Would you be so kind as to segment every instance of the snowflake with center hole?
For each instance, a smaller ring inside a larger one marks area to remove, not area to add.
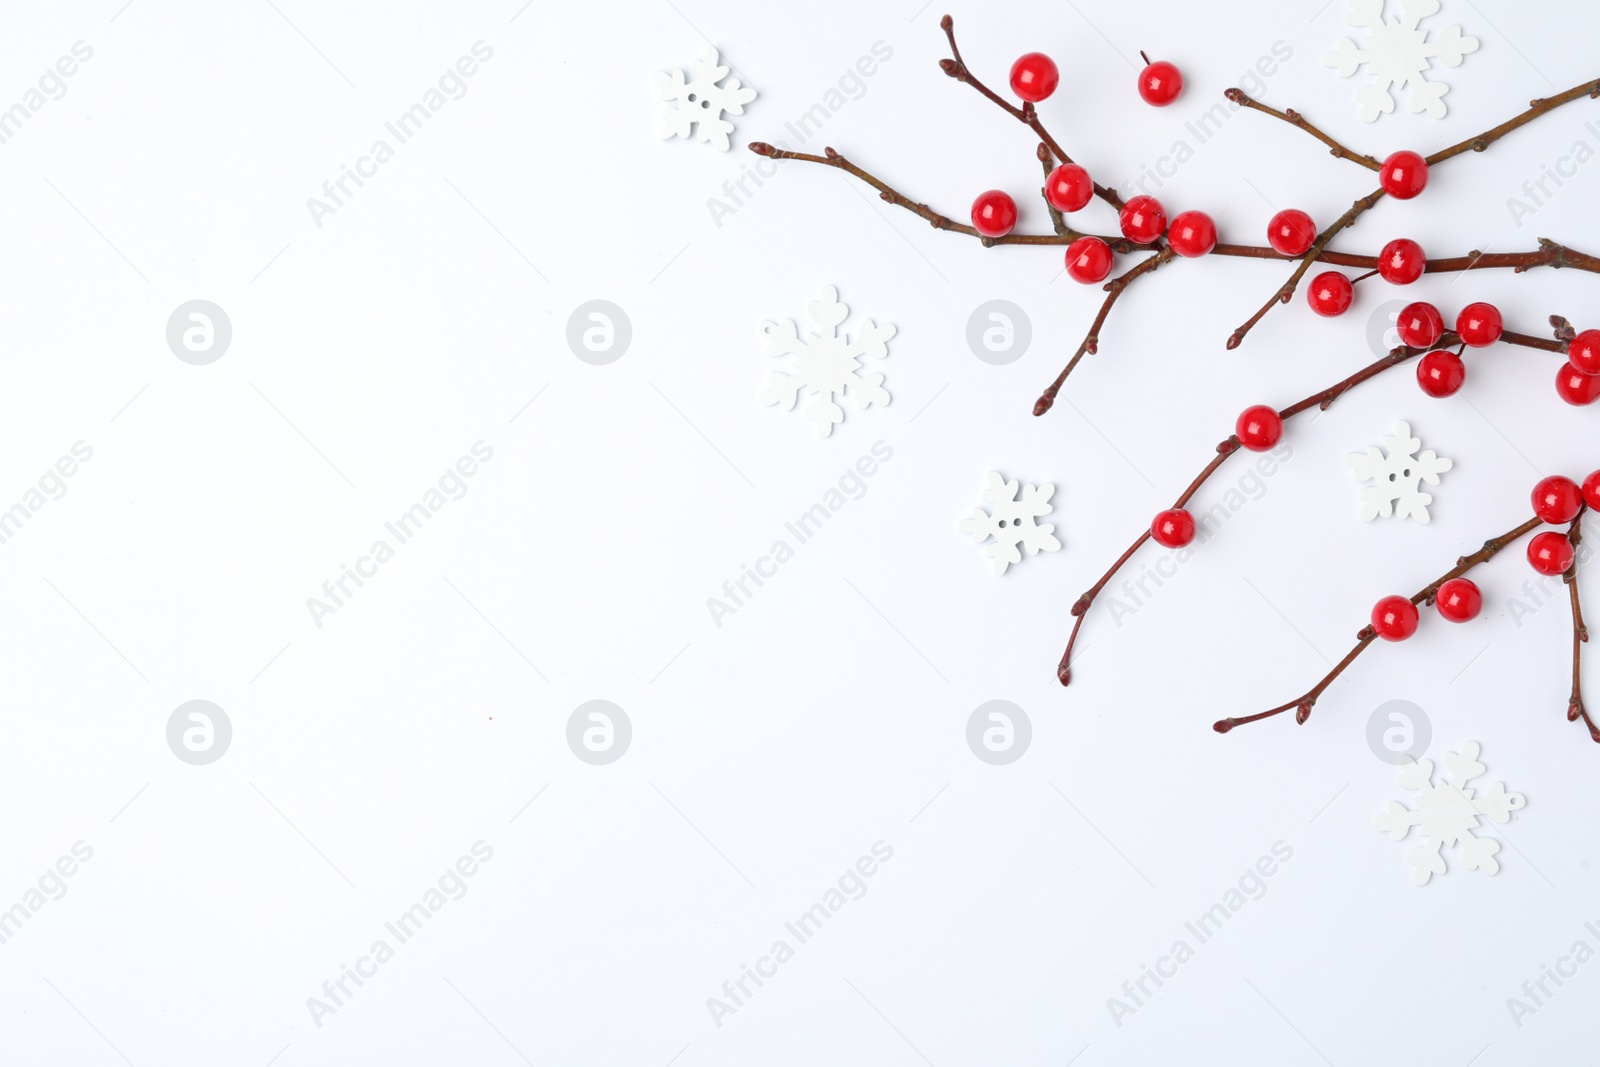
[[[1398,421],[1393,432],[1382,439],[1383,450],[1369,446],[1364,452],[1347,455],[1346,463],[1366,485],[1360,493],[1361,516],[1366,522],[1381,517],[1411,518],[1424,525],[1430,521],[1428,506],[1434,499],[1429,493],[1419,491],[1421,482],[1438,485],[1442,473],[1452,469],[1453,461],[1440,457],[1431,449],[1418,452],[1423,442],[1412,436],[1408,422]]]
[[[844,411],[835,400],[848,392],[858,409],[889,404],[891,396],[882,386],[885,377],[880,373],[862,373],[861,357],[884,359],[888,353],[887,343],[898,331],[893,324],[878,325],[868,318],[853,339],[838,332],[849,313],[848,307],[838,300],[837,288],[827,285],[807,307],[807,315],[814,329],[802,338],[794,321],[763,322],[760,327],[768,357],[794,356],[790,374],[777,370],[767,371],[757,397],[763,405],[779,404],[785,412],[794,408],[802,391],[810,398],[803,411],[819,438],[829,436],[834,426],[844,420]]]
[[[657,135],[660,140],[695,137],[726,152],[730,147],[729,136],[734,130],[733,124],[722,117],[724,113],[741,115],[745,106],[757,97],[754,89],[741,86],[739,79],[729,79],[725,85],[718,85],[730,72],[730,67],[720,65],[718,51],[709,46],[701,57],[692,63],[692,76],[686,79],[683,71],[655,72],[651,78],[661,101],[657,117]]]
[[[1497,782],[1479,797],[1469,783],[1486,772],[1486,766],[1477,760],[1481,748],[1476,741],[1465,742],[1460,753],[1447,753],[1446,760],[1451,780],[1436,784],[1432,780],[1434,766],[1431,760],[1418,761],[1403,768],[1397,780],[1405,788],[1420,791],[1416,810],[1391,800],[1386,811],[1375,819],[1376,830],[1389,833],[1394,841],[1404,840],[1412,827],[1418,827],[1425,842],[1409,850],[1406,855],[1415,885],[1426,885],[1434,874],[1446,874],[1447,867],[1441,852],[1445,846],[1460,846],[1464,868],[1494,875],[1499,871],[1499,841],[1475,836],[1482,815],[1501,825],[1526,803],[1524,795],[1506,792],[1503,783]]]
[[[1425,112],[1433,118],[1443,118],[1447,112],[1443,99],[1449,85],[1426,78],[1435,57],[1448,67],[1459,67],[1464,55],[1477,51],[1479,39],[1463,35],[1460,25],[1451,25],[1430,38],[1430,31],[1419,24],[1440,10],[1439,0],[1398,0],[1401,17],[1384,19],[1385,0],[1352,0],[1346,24],[1369,30],[1364,49],[1348,37],[1339,40],[1336,50],[1323,56],[1323,65],[1335,68],[1340,77],[1351,77],[1365,63],[1370,81],[1356,92],[1362,121],[1371,122],[1395,109],[1394,89],[1410,89],[1408,107],[1412,113]]]
[[[959,523],[958,530],[980,544],[993,538],[983,550],[996,575],[1003,575],[1010,565],[1022,562],[1022,547],[1031,555],[1044,551],[1057,551],[1063,546],[1053,534],[1054,524],[1038,525],[1035,520],[1051,513],[1053,506],[1049,503],[1055,489],[1052,484],[1019,487],[1019,482],[1006,480],[997,472],[986,473],[982,500],[993,507],[992,513],[975,506]]]

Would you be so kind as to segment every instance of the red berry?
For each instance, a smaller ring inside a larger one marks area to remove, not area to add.
[[[1384,280],[1397,285],[1407,285],[1417,280],[1423,274],[1426,264],[1426,257],[1419,243],[1409,239],[1400,238],[1388,242],[1379,253],[1377,270]]]
[[[1093,183],[1087,171],[1081,166],[1074,164],[1062,164],[1053,170],[1046,180],[1045,194],[1049,203],[1059,211],[1066,212],[1078,211],[1088,204],[1094,193]]]
[[[1237,419],[1235,430],[1241,446],[1252,451],[1266,451],[1276,446],[1281,439],[1283,431],[1283,420],[1276,410],[1266,405],[1255,405],[1245,410]]]
[[[1309,250],[1316,238],[1316,227],[1310,216],[1303,211],[1296,209],[1286,209],[1276,213],[1268,224],[1268,242],[1274,250],[1284,255],[1299,256]]]
[[[1582,489],[1585,501],[1590,509],[1600,511],[1600,469],[1588,475],[1583,484]]]
[[[1429,169],[1426,160],[1417,153],[1403,150],[1394,153],[1385,160],[1379,170],[1380,185],[1387,194],[1397,199],[1408,200],[1420,194],[1428,183]]]
[[[1383,598],[1376,604],[1371,613],[1371,625],[1378,635],[1387,641],[1402,641],[1412,636],[1417,630],[1420,618],[1416,605],[1404,596],[1392,595]]]
[[[1537,572],[1546,576],[1563,576],[1573,565],[1575,554],[1571,543],[1566,535],[1551,530],[1536,535],[1530,542],[1527,552],[1529,562]]]
[[[1149,104],[1159,107],[1164,107],[1170,104],[1178,97],[1183,87],[1183,79],[1181,73],[1175,65],[1166,61],[1150,62],[1140,73],[1138,80],[1138,90],[1142,98]]]
[[[1581,332],[1571,341],[1568,351],[1569,362],[1577,369],[1586,374],[1600,375],[1600,329],[1589,329]]]
[[[1435,603],[1440,615],[1449,621],[1459,623],[1470,621],[1480,613],[1483,605],[1483,598],[1480,588],[1473,582],[1465,578],[1455,578],[1446,582],[1437,590]]]
[[[1033,103],[1041,102],[1053,94],[1059,83],[1059,72],[1057,66],[1046,54],[1032,51],[1020,57],[1013,65],[1010,72],[1010,84],[1014,93],[1022,100]]]
[[[1432,303],[1418,301],[1407,305],[1401,311],[1397,319],[1397,331],[1402,343],[1410,347],[1426,349],[1435,344],[1443,334],[1443,317]]]
[[[1337,271],[1327,271],[1317,275],[1312,281],[1308,289],[1308,303],[1317,314],[1328,317],[1338,316],[1348,310],[1353,301],[1353,285],[1345,275]]]
[[[1483,302],[1468,304],[1459,314],[1456,325],[1456,331],[1462,342],[1472,347],[1484,347],[1497,341],[1503,333],[1503,322],[1501,314],[1494,305]]]
[[[971,213],[972,225],[984,237],[1000,237],[1009,234],[1018,221],[1018,212],[1014,200],[1005,192],[998,190],[989,190],[979,195],[973,203]]]
[[[1576,406],[1585,406],[1593,403],[1600,398],[1600,376],[1586,374],[1570,363],[1564,363],[1559,371],[1556,382],[1557,392],[1566,403]]]
[[[1418,365],[1417,372],[1418,383],[1424,392],[1431,397],[1441,398],[1453,395],[1461,389],[1466,377],[1466,370],[1462,359],[1453,352],[1437,350],[1425,354]]]
[[[1181,508],[1162,511],[1154,519],[1151,530],[1153,539],[1159,544],[1168,548],[1181,548],[1191,543],[1196,536],[1196,523],[1190,512]]]
[[[1152,196],[1140,195],[1132,198],[1125,203],[1120,213],[1120,227],[1124,236],[1139,244],[1151,244],[1167,230],[1167,217],[1161,204]]]
[[[1191,258],[1202,256],[1208,253],[1216,246],[1218,239],[1216,226],[1210,216],[1203,212],[1191,210],[1182,212],[1173,218],[1168,229],[1168,237],[1173,250],[1179,255]]]
[[[1067,272],[1074,280],[1086,284],[1094,284],[1103,281],[1111,272],[1114,257],[1109,245],[1098,237],[1086,236],[1078,239],[1068,246],[1065,259]]]
[[[1542,521],[1552,524],[1562,524],[1570,522],[1577,516],[1584,503],[1582,491],[1573,480],[1560,475],[1546,477],[1536,484],[1532,494],[1533,511]]]

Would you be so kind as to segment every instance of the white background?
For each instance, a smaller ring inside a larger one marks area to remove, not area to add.
[[[1571,630],[1564,602],[1514,622],[1507,603],[1533,575],[1516,549],[1483,570],[1484,617],[1369,651],[1298,729],[1288,716],[1220,737],[1209,726],[1300,693],[1344,653],[1379,595],[1416,590],[1485,538],[1521,522],[1537,476],[1593,469],[1596,413],[1559,403],[1551,355],[1501,346],[1473,354],[1462,394],[1431,402],[1404,368],[1289,426],[1294,458],[1149,604],[1117,626],[1097,608],[1072,688],[1053,679],[1073,600],[1194,475],[1244,405],[1298,400],[1370,361],[1369,318],[1394,295],[1373,279],[1344,319],[1316,320],[1297,295],[1229,354],[1222,342],[1288,274],[1279,264],[1217,259],[1172,264],[1131,291],[1047,418],[1029,409],[1085,330],[1101,294],[1060,277],[1060,248],[985,248],[882,204],[832,170],[789,164],[718,227],[706,202],[879,41],[894,54],[816,138],[954,216],[990,186],[1014,192],[1027,230],[1047,229],[1030,133],[938,69],[941,7],[823,0],[801,7],[713,2],[361,4],[112,2],[11,7],[0,42],[0,105],[10,106],[79,39],[95,53],[1,151],[0,506],[10,507],[79,439],[95,456],[0,552],[6,623],[0,908],[12,905],[78,840],[95,854],[0,952],[0,1059],[9,1064],[894,1064],[1572,1062],[1594,1045],[1595,964],[1516,1028],[1505,1003],[1597,921],[1593,781],[1600,750],[1565,719]],[[994,86],[1022,51],[1053,53],[1065,77],[1042,114],[1070,152],[1112,185],[1154,161],[1278,40],[1294,52],[1266,90],[1364,152],[1436,151],[1590,76],[1598,18],[1583,5],[1458,0],[1443,14],[1483,43],[1450,78],[1449,117],[1357,121],[1354,87],[1319,64],[1341,34],[1341,3],[1081,3],[952,4],[967,60]],[[1366,253],[1403,234],[1437,255],[1526,249],[1543,234],[1595,253],[1597,170],[1586,168],[1520,228],[1505,201],[1592,131],[1598,105],[1583,100],[1437,172],[1421,200],[1382,203],[1336,245]],[[1498,877],[1459,869],[1421,890],[1372,817],[1402,791],[1364,740],[1370,712],[1389,699],[1415,700],[1433,720],[1433,759],[1469,739],[1528,807],[1505,829]],[[1300,206],[1325,223],[1374,186],[1370,176],[1269,117],[1239,113],[1158,192],[1171,210],[1208,209],[1228,240],[1259,244],[1274,207]],[[825,283],[862,317],[900,326],[883,369],[894,400],[815,440],[800,414],[758,406],[761,320],[797,317]],[[687,67],[710,39],[757,89],[729,151],[654,139],[650,72]],[[1433,524],[1361,523],[1344,454],[1375,442],[1400,417],[1457,466],[1437,490]],[[989,470],[1054,485],[1063,548],[995,578],[955,528]],[[1550,271],[1425,278],[1403,296],[1497,302],[1512,328],[1539,334],[1552,311],[1588,325],[1597,279]],[[720,629],[704,605],[880,439],[895,450],[868,487]],[[495,853],[455,900],[319,1028],[306,1003],[480,839]],[[320,629],[305,605],[479,439],[495,458]],[[480,39],[495,51],[455,99],[319,229],[305,205]],[[880,839],[894,856],[797,956],[719,1027],[706,1006]],[[1294,856],[1147,1004],[1116,1026],[1107,1005],[1280,840]],[[964,740],[968,715],[991,698],[1017,702],[1032,719],[1032,748],[1006,768],[980,763]],[[980,363],[964,341],[968,315],[992,297],[1027,309],[1033,345],[1008,367]],[[596,297],[627,310],[633,345],[610,367],[585,365],[565,345],[567,316]],[[235,334],[223,359],[190,367],[166,347],[167,316],[195,297],[222,305]],[[587,766],[565,744],[572,709],[600,697],[627,709],[633,745],[614,765]],[[197,697],[225,708],[235,736],[218,763],[187,766],[164,741],[172,709]],[[1133,90],[1139,48],[1184,68],[1186,95],[1156,111]],[[1196,502],[1206,508],[1245,472],[1241,457]]]

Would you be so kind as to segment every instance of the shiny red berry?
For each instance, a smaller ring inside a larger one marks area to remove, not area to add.
[[[1420,615],[1416,605],[1404,596],[1392,595],[1382,598],[1374,607],[1371,614],[1371,624],[1377,635],[1388,641],[1401,641],[1413,636],[1419,625]]]
[[[1168,239],[1174,251],[1179,255],[1191,258],[1207,255],[1216,245],[1218,240],[1217,229],[1213,220],[1204,212],[1191,210],[1182,212],[1173,218],[1168,228]]]
[[[1349,309],[1353,301],[1353,286],[1348,277],[1337,271],[1327,271],[1314,276],[1306,294],[1310,305],[1317,314],[1327,317],[1334,317],[1342,314]]]
[[[1564,534],[1552,531],[1547,531],[1534,536],[1528,546],[1527,554],[1529,562],[1538,573],[1547,576],[1563,576],[1573,565],[1575,554],[1569,538]]]
[[[1087,169],[1075,164],[1062,164],[1054,169],[1046,180],[1045,193],[1048,202],[1060,212],[1073,212],[1080,210],[1088,204],[1094,193],[1093,183]]]
[[[1425,354],[1418,364],[1417,379],[1422,390],[1431,397],[1442,398],[1453,395],[1461,389],[1465,381],[1466,371],[1463,360],[1453,352],[1438,350]]]
[[[1098,237],[1086,236],[1078,239],[1068,246],[1065,259],[1067,272],[1074,280],[1086,284],[1094,284],[1103,281],[1111,272],[1114,257],[1109,245]]]
[[[1010,72],[1010,84],[1014,93],[1022,100],[1033,103],[1039,103],[1053,94],[1059,83],[1059,71],[1055,63],[1046,55],[1037,51],[1023,55],[1015,61]]]
[[[1408,200],[1420,194],[1428,184],[1429,170],[1426,160],[1415,152],[1402,150],[1392,154],[1382,164],[1379,171],[1380,185],[1387,194],[1397,199]]]
[[[1237,419],[1235,431],[1242,447],[1252,451],[1267,451],[1276,446],[1282,438],[1283,420],[1276,410],[1266,405],[1255,405],[1245,410]]]
[[[1590,509],[1600,512],[1600,469],[1588,475],[1582,486],[1585,502]]]
[[[1183,509],[1171,509],[1160,512],[1154,519],[1151,529],[1153,539],[1159,544],[1168,548],[1181,548],[1191,543],[1196,536],[1196,523],[1191,513]]]
[[[1572,479],[1558,475],[1544,478],[1536,484],[1532,494],[1533,511],[1542,521],[1552,524],[1563,524],[1573,521],[1584,504],[1582,490]]]
[[[1437,308],[1430,303],[1419,301],[1406,305],[1397,316],[1397,332],[1402,343],[1410,347],[1426,349],[1437,343],[1443,333],[1443,318]]]
[[[1435,603],[1440,615],[1450,622],[1463,623],[1476,617],[1481,611],[1483,604],[1483,594],[1474,582],[1465,578],[1455,578],[1446,582],[1437,590]]]
[[[989,190],[979,195],[973,203],[971,211],[972,225],[984,237],[1001,237],[1010,233],[1018,220],[1017,206],[1011,196],[1001,190]]]
[[[1568,351],[1568,360],[1577,369],[1585,374],[1600,375],[1600,329],[1589,329],[1581,332],[1571,341]]]
[[[1411,239],[1399,238],[1387,243],[1379,253],[1377,268],[1381,277],[1392,284],[1403,285],[1410,284],[1420,278],[1426,266],[1426,256],[1419,244]]]
[[[1120,225],[1122,233],[1129,239],[1140,244],[1149,244],[1158,239],[1167,229],[1167,217],[1161,204],[1152,196],[1140,195],[1132,198],[1125,203],[1120,213]]]
[[[1309,250],[1316,238],[1316,227],[1310,216],[1303,211],[1296,209],[1286,209],[1276,213],[1268,224],[1268,242],[1274,250],[1284,255],[1299,256]]]
[[[1600,376],[1585,374],[1570,363],[1564,363],[1558,372],[1556,383],[1557,392],[1566,403],[1576,406],[1584,406],[1592,404],[1600,397]]]
[[[1183,79],[1181,73],[1175,65],[1166,61],[1151,62],[1140,72],[1138,80],[1138,90],[1144,101],[1153,106],[1164,107],[1175,101],[1183,89]]]
[[[1462,342],[1471,347],[1484,347],[1497,341],[1503,333],[1503,322],[1501,314],[1494,305],[1483,302],[1476,302],[1466,306],[1458,315],[1456,331]]]

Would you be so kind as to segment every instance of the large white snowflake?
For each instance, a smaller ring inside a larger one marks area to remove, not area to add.
[[[802,338],[794,321],[764,322],[760,326],[767,355],[774,357],[793,356],[792,374],[770,369],[765,376],[757,397],[763,405],[779,404],[786,411],[794,409],[801,391],[811,398],[803,412],[819,437],[829,436],[834,425],[843,421],[844,411],[835,400],[848,392],[858,409],[890,403],[890,395],[882,386],[885,377],[880,373],[862,374],[861,357],[881,359],[888,355],[887,341],[894,337],[898,329],[888,322],[880,326],[867,318],[853,340],[838,331],[850,311],[839,299],[836,287],[826,285],[806,309],[814,329]]]
[[[1054,486],[1048,483],[1037,486],[1020,486],[1018,481],[1007,481],[997,472],[986,473],[982,499],[993,507],[992,513],[975,506],[959,524],[959,531],[970,536],[975,544],[994,538],[983,550],[996,575],[1003,575],[1009,566],[1022,561],[1021,547],[1031,555],[1061,549],[1061,543],[1053,534],[1054,524],[1038,525],[1035,520],[1051,513]]]
[[[1464,868],[1494,875],[1499,871],[1497,840],[1474,836],[1482,815],[1501,825],[1526,803],[1524,795],[1506,792],[1503,783],[1497,782],[1479,797],[1468,783],[1486,772],[1486,766],[1477,760],[1481,748],[1476,741],[1465,742],[1460,753],[1446,753],[1451,780],[1437,784],[1432,781],[1434,764],[1427,759],[1404,766],[1398,778],[1400,786],[1420,792],[1417,809],[1410,809],[1398,801],[1390,801],[1386,812],[1376,817],[1375,826],[1380,831],[1390,833],[1395,842],[1404,839],[1414,825],[1426,840],[1406,853],[1415,885],[1426,885],[1433,874],[1444,874],[1447,868],[1441,850],[1446,846],[1460,846]]]
[[[659,139],[698,137],[700,141],[713,144],[722,151],[728,151],[734,126],[723,117],[723,113],[741,115],[745,106],[757,97],[754,89],[741,86],[739,79],[729,79],[726,85],[718,85],[731,72],[729,67],[720,65],[718,51],[709,46],[692,65],[692,75],[687,79],[682,71],[675,70],[670,73],[655,72],[651,78],[661,101],[657,118],[657,134]]]
[[[1347,455],[1346,462],[1361,481],[1372,483],[1363,488],[1360,495],[1361,515],[1366,522],[1379,517],[1412,518],[1423,525],[1431,521],[1427,507],[1434,500],[1430,494],[1419,491],[1421,481],[1438,486],[1440,474],[1453,468],[1453,461],[1439,457],[1431,449],[1419,452],[1423,442],[1412,436],[1408,422],[1398,421],[1391,434],[1382,438],[1383,451],[1370,445],[1364,452]]]
[[[1478,38],[1463,35],[1460,25],[1450,25],[1433,38],[1419,23],[1440,11],[1440,0],[1398,0],[1401,17],[1390,19],[1384,17],[1384,0],[1352,0],[1345,23],[1369,30],[1364,50],[1348,37],[1339,40],[1336,50],[1323,56],[1323,65],[1335,68],[1340,77],[1350,77],[1365,63],[1370,81],[1356,92],[1362,122],[1372,122],[1396,109],[1392,89],[1410,89],[1408,107],[1412,113],[1425,112],[1433,118],[1443,118],[1447,111],[1442,99],[1449,89],[1447,84],[1427,79],[1432,59],[1439,58],[1447,67],[1459,67],[1463,56],[1479,48]]]

